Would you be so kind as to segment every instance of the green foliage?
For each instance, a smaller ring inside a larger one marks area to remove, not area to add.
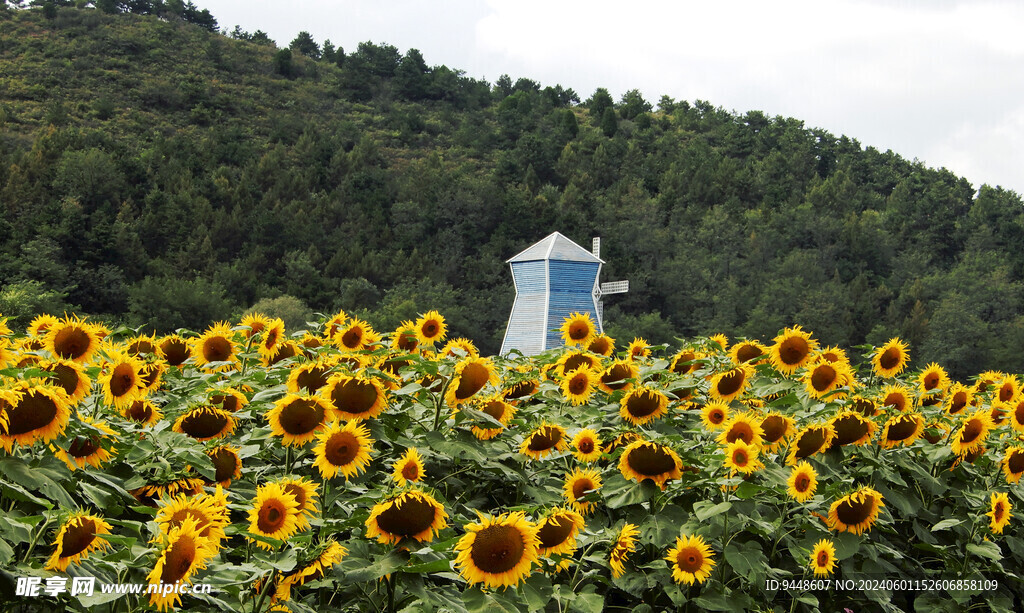
[[[246,310],[245,314],[257,312],[273,318],[279,318],[284,321],[286,330],[293,330],[304,329],[308,327],[307,322],[313,321],[313,313],[303,301],[293,296],[283,295],[276,298],[266,298],[256,302],[253,306]]]
[[[8,318],[7,325],[13,330],[24,330],[35,316],[42,313],[61,314],[70,308],[66,295],[47,288],[42,282],[29,280],[9,283],[0,288],[0,315]]]
[[[192,280],[146,277],[131,287],[128,293],[128,314],[134,325],[143,325],[145,330],[166,333],[182,328],[197,330],[205,329],[209,322],[229,319],[234,308],[225,296],[225,289],[217,283],[200,278]]]

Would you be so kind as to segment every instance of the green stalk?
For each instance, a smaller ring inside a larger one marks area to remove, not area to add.
[[[42,526],[39,530],[33,537],[31,541],[24,557],[21,563],[27,563],[29,558],[31,555],[38,540],[44,533],[51,521],[50,517],[48,515]]]

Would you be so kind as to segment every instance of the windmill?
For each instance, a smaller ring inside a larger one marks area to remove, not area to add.
[[[558,232],[554,232],[508,260],[512,272],[516,295],[500,353],[505,354],[515,349],[526,355],[534,355],[563,344],[559,329],[564,319],[574,312],[589,313],[596,324],[599,332],[603,332],[603,296],[628,291],[628,280],[599,284],[600,269],[604,262],[600,257],[600,238],[593,239],[592,250],[588,251]]]

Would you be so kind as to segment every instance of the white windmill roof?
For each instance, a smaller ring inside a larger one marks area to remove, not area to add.
[[[506,263],[545,260],[595,262],[602,263],[604,262],[592,253],[556,231],[508,260]]]

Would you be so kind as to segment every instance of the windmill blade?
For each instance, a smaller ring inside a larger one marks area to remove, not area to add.
[[[597,314],[598,320],[599,322],[603,322],[603,300],[597,302]]]
[[[596,257],[600,258],[601,245],[601,241],[600,237],[594,237],[592,240],[592,254]]]
[[[600,284],[600,290],[602,295],[625,293],[629,291],[629,280],[624,281],[606,282]]]

